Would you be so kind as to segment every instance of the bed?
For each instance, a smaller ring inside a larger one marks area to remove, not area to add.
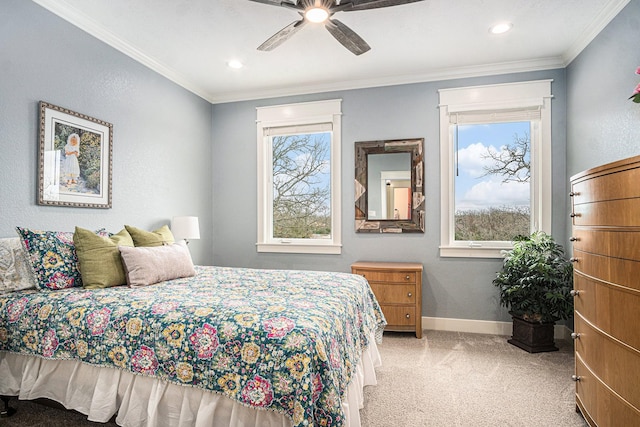
[[[366,279],[346,273],[194,266],[195,275],[140,287],[117,286],[100,289],[71,288],[52,291],[24,289],[0,294],[0,395],[17,396],[21,399],[48,398],[87,415],[89,420],[105,423],[115,415],[116,423],[123,426],[360,426],[359,410],[363,405],[363,386],[376,384],[374,368],[381,363],[376,346],[385,324],[384,317]]]

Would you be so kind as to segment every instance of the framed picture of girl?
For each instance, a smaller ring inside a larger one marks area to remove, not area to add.
[[[38,204],[90,208],[112,208],[111,188],[112,175],[112,124],[71,110],[40,101],[39,146],[38,187]]]

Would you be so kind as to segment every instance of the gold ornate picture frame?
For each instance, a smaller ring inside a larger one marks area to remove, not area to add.
[[[111,186],[112,182],[112,143],[113,127],[110,123],[48,103],[40,100],[38,187],[38,204],[43,205],[94,208],[112,208]]]

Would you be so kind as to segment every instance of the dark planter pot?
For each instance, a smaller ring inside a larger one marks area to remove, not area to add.
[[[531,322],[512,315],[513,325],[512,337],[507,342],[511,344],[531,353],[556,351],[559,349],[555,346],[554,339],[554,328],[555,322],[547,322],[543,323],[537,322]]]

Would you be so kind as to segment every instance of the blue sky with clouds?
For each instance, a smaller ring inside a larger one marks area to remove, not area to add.
[[[497,152],[501,151],[507,144],[513,144],[514,136],[523,137],[530,132],[530,122],[514,122],[509,123],[465,125],[458,126],[458,175],[455,180],[455,196],[456,210],[469,210],[507,206],[528,206],[530,199],[530,188],[529,183],[502,183],[502,177],[493,175],[482,176],[485,172],[484,167],[490,165],[493,160],[482,157],[490,150]]]

